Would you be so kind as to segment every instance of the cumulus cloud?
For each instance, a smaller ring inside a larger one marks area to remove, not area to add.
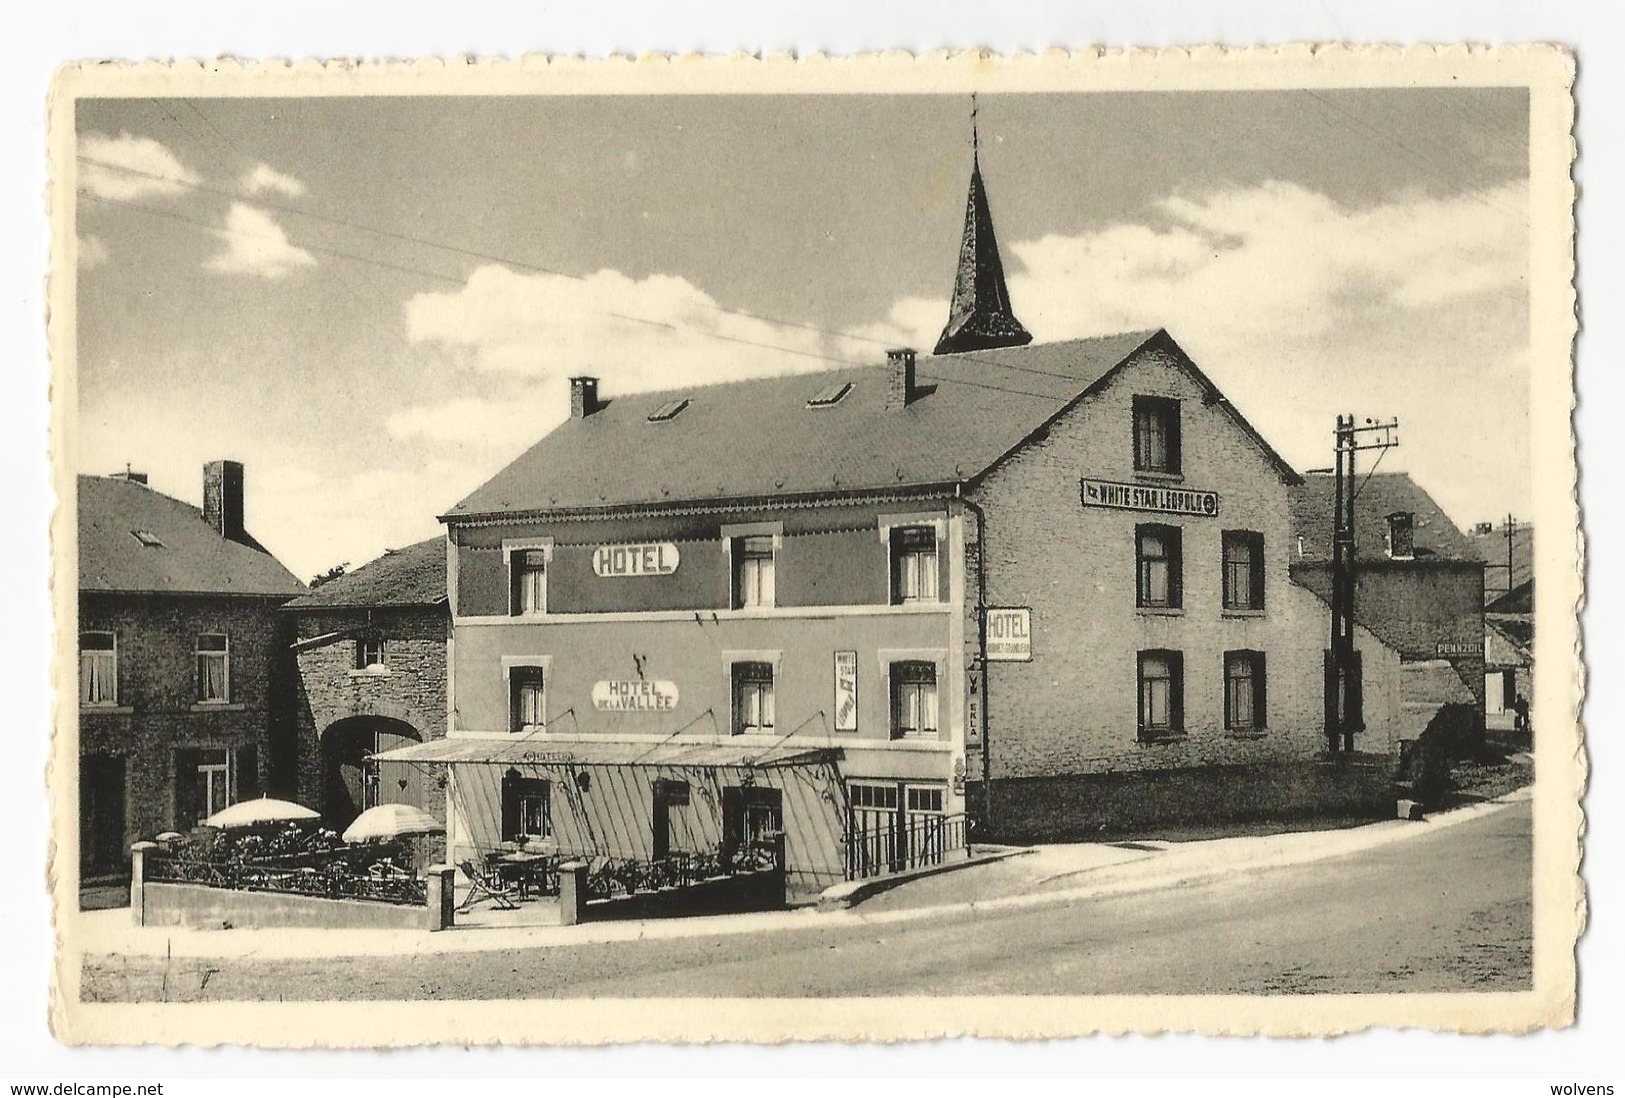
[[[88,133],[80,143],[80,185],[92,194],[119,201],[129,201],[155,196],[172,196],[200,183],[200,177],[181,163],[171,150],[158,141],[122,132],[117,138],[98,133]]]
[[[280,171],[263,162],[243,174],[241,185],[251,194],[258,194],[266,192],[278,192],[287,196],[296,198],[304,195],[307,188],[301,180]]]
[[[87,234],[78,238],[78,247],[77,266],[83,270],[90,270],[100,266],[108,260],[109,254],[106,244],[100,237],[92,234]]]
[[[281,279],[297,268],[314,265],[315,259],[311,253],[290,243],[282,227],[265,210],[243,203],[234,203],[227,214],[225,227],[214,234],[226,244],[225,250],[208,261],[206,265],[209,269],[226,273],[247,274],[272,279]]]

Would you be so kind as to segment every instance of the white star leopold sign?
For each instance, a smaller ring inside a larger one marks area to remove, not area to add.
[[[1216,516],[1219,511],[1219,497],[1217,492],[1092,480],[1085,478],[1080,481],[1080,501],[1084,507],[1100,507],[1206,517]]]

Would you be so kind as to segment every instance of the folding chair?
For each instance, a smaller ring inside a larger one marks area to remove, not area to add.
[[[518,906],[511,897],[515,891],[514,886],[476,869],[472,860],[464,859],[458,866],[469,882],[468,892],[457,910],[466,912],[477,902],[483,899],[491,899],[499,910],[517,910]]]

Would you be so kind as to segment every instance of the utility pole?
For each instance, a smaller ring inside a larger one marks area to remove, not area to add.
[[[1326,662],[1325,723],[1330,753],[1354,751],[1354,733],[1363,729],[1363,706],[1360,696],[1362,688],[1354,636],[1355,569],[1355,503],[1360,490],[1356,480],[1356,458],[1359,451],[1374,450],[1385,452],[1399,444],[1397,418],[1380,423],[1368,418],[1357,427],[1354,415],[1338,415],[1335,432],[1334,519],[1330,646]]]

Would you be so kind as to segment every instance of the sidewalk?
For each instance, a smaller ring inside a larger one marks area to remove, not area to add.
[[[296,959],[438,954],[548,948],[645,939],[665,939],[878,925],[1164,889],[1218,878],[1319,861],[1402,841],[1496,812],[1532,795],[1527,787],[1497,800],[1455,809],[1419,822],[1392,820],[1350,829],[1174,843],[1067,844],[1035,847],[1031,853],[903,884],[847,910],[821,911],[810,908],[772,912],[560,926],[464,926],[438,933],[411,930],[241,929],[217,931],[132,926],[128,909],[76,913],[63,936],[87,954],[273,959]]]

